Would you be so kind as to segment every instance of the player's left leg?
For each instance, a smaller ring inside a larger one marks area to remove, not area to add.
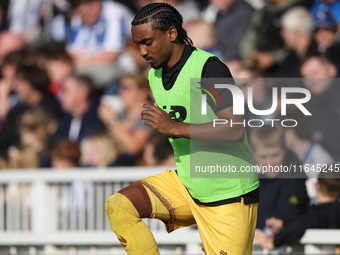
[[[232,203],[219,206],[209,207],[194,204],[190,204],[191,209],[195,218],[203,244],[204,249],[207,255],[217,255],[215,254],[224,255],[251,255],[254,235],[256,226],[258,203],[250,204],[244,204],[243,197],[241,202]]]

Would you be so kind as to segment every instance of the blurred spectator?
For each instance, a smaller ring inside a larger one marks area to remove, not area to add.
[[[234,60],[230,61],[225,61],[226,65],[227,64],[231,74],[232,74],[233,77],[237,78],[238,76],[238,72],[244,69],[245,68],[243,63],[239,60]]]
[[[153,0],[153,2],[166,2],[172,5],[180,12],[183,17],[183,21],[184,23],[194,19],[198,19],[200,16],[200,11],[198,6],[197,1],[193,0],[173,0],[163,1]]]
[[[223,59],[223,61],[240,60],[240,51],[239,46],[242,38],[250,23],[254,10],[248,3],[243,0],[209,0],[210,4],[206,7],[202,14],[204,19],[208,22],[213,24],[216,30],[217,36],[217,49],[222,52],[226,59]],[[235,24],[237,24],[237,29],[235,29]]]
[[[0,4],[0,33],[8,29],[7,14],[8,9],[9,1],[1,1]]]
[[[135,76],[125,76],[121,79],[119,89],[119,96],[121,97],[124,107],[123,111],[119,113],[106,104],[101,104],[98,112],[101,119],[107,126],[112,134],[123,146],[126,154],[133,160],[139,157],[148,139],[152,133],[152,129],[145,125],[143,120],[140,119],[140,114],[142,110],[141,105],[143,104],[150,103],[150,90],[148,80],[143,76],[137,75]]]
[[[10,109],[17,103],[17,99],[14,92],[15,88],[15,80],[17,72],[19,66],[23,60],[25,54],[23,50],[19,51],[15,51],[10,53],[6,55],[1,66],[0,92],[0,126],[5,119]],[[1,131],[1,126],[0,129]]]
[[[26,106],[31,107],[41,106],[50,116],[56,120],[59,120],[61,111],[59,105],[53,96],[49,91],[49,83],[50,81],[46,72],[38,67],[31,65],[21,65],[17,73],[16,87],[15,89],[20,103]]]
[[[44,70],[46,70],[47,60],[50,55],[55,51],[51,48],[53,48],[53,44],[47,43],[43,43],[41,44],[37,44],[28,48],[27,56],[25,58],[25,64],[34,65]]]
[[[240,87],[243,93],[245,102],[245,118],[247,121],[255,119],[263,120],[261,121],[265,122],[269,119],[276,119],[279,114],[281,108],[280,99],[280,90],[278,90],[278,100],[276,109],[273,113],[269,114],[259,115],[253,113],[254,110],[269,111],[276,107],[273,103],[273,85],[274,80],[265,78],[263,72],[257,69],[253,68],[244,68],[239,70],[235,79],[237,87]],[[246,128],[248,139],[252,129],[248,124]],[[252,96],[250,100],[248,97],[248,93],[252,90]],[[253,107],[252,111],[248,108]]]
[[[24,43],[22,37],[9,31],[5,31],[5,32],[0,33],[0,63],[1,65],[6,55],[10,53],[15,51],[20,50],[24,47]]]
[[[340,159],[340,144],[335,138],[339,136],[340,124],[340,87],[337,83],[337,79],[335,79],[337,72],[335,65],[324,55],[312,55],[304,60],[301,67],[301,73],[304,78],[305,87],[310,91],[312,95],[310,101],[306,103],[306,107],[312,115],[311,122],[312,120],[312,128],[313,132],[312,136],[313,140],[319,142],[333,157],[336,161]]]
[[[101,131],[90,136],[83,140],[82,145],[81,143],[82,158],[81,162],[83,166],[98,167],[105,167],[123,165],[129,165],[129,162],[122,162],[120,157],[122,153],[122,149],[120,145],[114,137],[107,131]]]
[[[315,19],[313,23],[314,27],[314,37],[317,44],[318,50],[321,53],[325,54],[335,63],[339,66],[340,64],[340,43],[336,40],[337,28],[337,22],[331,11],[327,8],[325,9],[320,9],[313,18]]]
[[[67,45],[67,49],[74,59],[78,74],[87,74],[94,80],[94,84],[100,86],[105,86],[125,73],[129,71],[133,71],[135,66],[132,60],[124,52],[126,41],[130,34],[130,24],[132,19],[132,15],[126,7],[118,3],[110,1],[94,0],[69,0],[72,10],[72,18],[70,22],[70,31],[66,36]]]
[[[41,106],[54,120],[58,121],[61,113],[59,104],[50,92],[48,88],[49,84],[47,73],[35,66],[26,65],[22,65],[19,69],[17,73],[16,86],[15,90],[18,98],[18,102],[9,112],[4,122],[2,130],[0,132],[0,154],[5,155],[8,147],[13,144],[18,143],[19,139],[18,130],[20,118],[25,111],[33,107]]]
[[[50,54],[47,58],[46,64],[46,68],[48,75],[50,79],[50,92],[59,99],[60,94],[61,86],[64,82],[68,76],[72,74],[74,67],[74,65],[72,57],[65,51],[58,51],[58,52]]]
[[[122,4],[129,8],[129,10],[133,12],[134,13],[136,13],[137,9],[136,5],[135,0],[114,0],[114,1]]]
[[[69,4],[68,0],[54,0],[53,3],[53,16],[50,25],[50,30],[49,32],[52,40],[56,42],[60,42],[64,43],[66,39],[66,37],[69,32],[70,21]]]
[[[334,16],[339,26],[340,22],[340,1],[338,0],[315,0],[313,5],[311,8],[311,12],[313,16],[316,16],[319,12],[320,10],[323,11],[326,9],[330,10],[331,12]]]
[[[50,163],[49,146],[51,141],[51,137],[56,130],[57,124],[41,107],[36,107],[26,110],[22,116],[20,122],[20,142],[21,146],[26,147],[30,147],[35,151],[38,156],[39,160],[39,167],[49,167]]]
[[[58,169],[70,168],[79,167],[80,163],[81,153],[81,151],[78,144],[67,139],[58,142],[51,150],[51,167]]]
[[[272,126],[263,126],[252,130],[250,137],[250,148],[257,165],[260,167],[273,167],[266,172],[259,174],[260,180],[260,198],[258,212],[257,228],[265,228],[266,219],[273,217],[284,219],[285,224],[290,222],[306,210],[309,202],[305,184],[305,175],[297,173],[287,175],[282,171],[273,171],[276,166],[278,170],[283,166],[294,167],[298,167],[300,162],[294,153],[286,149],[284,141],[284,137],[282,127],[278,125]],[[285,178],[289,176],[295,178]]]
[[[287,114],[284,119],[292,119],[296,120],[297,124],[295,127],[288,127],[284,128],[285,141],[287,148],[291,150],[296,154],[303,165],[307,164],[309,168],[318,164],[322,165],[326,164],[328,165],[334,162],[330,154],[318,143],[312,140],[312,135],[311,116],[307,116],[302,113],[299,109],[291,107],[287,109]],[[306,172],[307,177],[317,177],[318,172]]]
[[[68,219],[72,218],[74,224],[79,225],[81,220],[81,215],[85,215],[85,214],[91,205],[91,190],[93,183],[79,179],[76,179],[65,185],[56,185],[56,189],[57,195],[56,204],[58,211],[58,217]],[[66,171],[79,170],[81,155],[81,151],[78,144],[67,139],[65,139],[58,142],[51,150],[51,166],[57,171]],[[68,224],[67,221],[59,221],[58,229],[66,229]]]
[[[35,150],[32,148],[28,146],[17,147],[12,145],[9,149],[8,154],[8,168],[13,169],[37,169],[39,166],[39,158]]]
[[[145,146],[143,156],[144,163],[148,166],[175,166],[175,160],[174,156],[173,149],[167,137],[158,133],[154,133],[148,140]]]
[[[7,169],[8,167],[7,160],[3,159],[5,158],[0,157],[0,169]]]
[[[68,139],[79,143],[86,137],[96,132],[105,128],[104,124],[100,120],[97,115],[97,109],[99,102],[98,98],[92,97],[93,85],[91,80],[89,77],[80,75],[70,75],[62,85],[60,96],[61,104],[64,113],[54,138],[54,142],[58,142],[62,139],[68,138]]]
[[[286,47],[290,50],[288,54],[279,68],[278,73],[278,77],[288,77],[286,78],[302,77],[299,70],[302,59],[311,53],[315,52],[317,49],[316,43],[314,42],[312,37],[313,25],[312,18],[308,11],[301,7],[296,7],[291,9],[284,14],[282,18],[282,28],[281,33],[285,43]]]
[[[31,42],[38,41],[40,38],[41,30],[41,26],[40,22],[43,12],[43,8],[44,0],[32,0],[28,1],[16,0],[11,0],[11,3],[8,15],[9,19],[9,29],[14,33],[20,35],[24,38],[25,42]]]
[[[291,107],[287,109],[287,114],[284,119],[292,119],[296,120],[297,124],[295,127],[286,127],[284,130],[285,141],[287,148],[293,151],[297,155],[303,166],[306,166],[305,173],[309,178],[306,182],[307,191],[309,196],[314,204],[316,197],[316,192],[314,186],[320,171],[316,170],[321,167],[323,169],[327,165],[331,165],[334,161],[331,155],[317,142],[312,140],[312,134],[311,117],[304,115],[301,111],[296,108]]]
[[[279,218],[271,218],[266,221],[266,225],[272,228],[276,233],[273,241],[263,231],[259,230],[255,233],[254,245],[262,247],[266,249],[271,250],[277,247],[285,244],[289,245],[299,240],[303,235],[307,229],[340,229],[340,205],[339,201],[340,195],[340,185],[339,172],[335,173],[334,170],[335,165],[330,165],[326,172],[322,172],[315,186],[317,193],[317,205],[309,207],[307,212],[296,217],[292,222],[288,224]]]
[[[248,92],[250,88],[252,90],[252,94],[251,105],[257,110],[266,110],[271,109],[272,104],[271,100],[271,96],[267,90],[269,86],[266,81],[262,72],[256,69],[252,68],[243,68],[237,72],[237,78],[235,78],[236,84],[243,92],[245,103],[245,120],[256,119],[263,119],[263,120],[274,117],[275,114],[269,115],[256,115],[249,110],[248,103]],[[246,128],[248,136],[250,134],[251,128],[247,124]]]
[[[217,38],[215,29],[213,25],[209,23],[202,19],[195,19],[188,22],[184,23],[183,27],[187,32],[188,36],[193,42],[194,46],[198,48],[209,52],[212,53],[221,59],[224,59],[221,52],[218,51],[216,47],[217,42]]]
[[[248,64],[250,64],[254,67],[258,68],[262,70],[266,70],[272,67],[277,63],[281,63],[288,52],[284,47],[283,39],[280,34],[280,20],[283,14],[293,7],[301,4],[302,0],[268,0],[264,7],[256,11],[253,16],[250,26],[242,39],[241,48],[241,57],[246,59]]]
[[[151,3],[153,3],[153,0],[134,0],[134,4],[135,8],[137,11],[141,9],[143,7]]]

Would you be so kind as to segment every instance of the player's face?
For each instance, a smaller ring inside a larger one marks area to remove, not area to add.
[[[133,26],[131,32],[132,32],[133,40],[139,47],[140,54],[147,62],[152,67],[156,69],[166,66],[170,59],[172,54],[173,48],[173,44],[170,39],[170,34],[168,30],[164,33],[158,29],[152,29],[152,25],[150,21],[149,23]]]

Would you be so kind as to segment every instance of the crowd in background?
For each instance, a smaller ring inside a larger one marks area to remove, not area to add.
[[[153,102],[147,78],[149,66],[140,55],[138,47],[132,42],[130,30],[134,14],[145,5],[154,2],[167,2],[177,8],[183,16],[184,26],[195,47],[214,53],[229,67],[237,85],[243,90],[253,89],[253,104],[256,109],[268,109],[271,105],[271,87],[266,78],[306,78],[299,86],[307,88],[313,96],[306,106],[313,114],[308,118],[293,109],[287,113],[294,119],[299,119],[302,124],[295,128],[263,127],[248,131],[249,144],[256,163],[263,165],[301,165],[330,164],[340,160],[340,86],[336,84],[340,66],[340,1],[336,0],[146,0],[113,1],[89,0],[9,0],[0,2],[0,169],[28,168],[33,169],[45,168],[100,167],[174,165],[173,151],[166,137],[159,135],[140,120],[141,104]],[[275,176],[261,177],[261,202],[258,227],[263,229],[269,217],[279,217],[287,223],[305,211],[316,195],[313,187],[315,175],[307,173],[295,180],[282,179],[275,182],[267,181]],[[254,118],[252,112],[247,109],[246,118]],[[309,177],[307,187],[304,180]]]

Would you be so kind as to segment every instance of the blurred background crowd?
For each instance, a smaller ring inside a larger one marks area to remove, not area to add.
[[[25,168],[91,166],[109,166],[174,164],[169,144],[139,120],[140,104],[152,102],[147,79],[148,65],[140,56],[138,48],[131,40],[130,24],[136,11],[155,0],[106,1],[92,0],[3,0],[0,5],[0,62],[1,66],[0,89],[0,168]],[[340,122],[339,90],[331,80],[337,77],[340,58],[339,28],[340,16],[340,1],[334,0],[315,1],[307,0],[163,0],[177,8],[184,17],[184,26],[195,46],[215,54],[228,65],[234,77],[251,80],[240,85],[244,89],[250,87],[254,89],[254,107],[265,109],[270,103],[266,95],[270,86],[261,83],[260,78],[272,77],[289,78],[325,78],[323,84],[306,84],[314,97],[312,126],[308,140],[317,140],[332,158],[340,159],[340,148],[337,139]]]
[[[306,105],[314,115],[307,117],[293,110],[288,112],[289,118],[298,119],[301,124],[295,128],[263,127],[249,132],[249,143],[256,162],[263,165],[301,165],[330,164],[340,160],[340,86],[336,84],[340,65],[340,0],[156,0],[0,0],[0,169],[62,169],[76,167],[102,167],[127,166],[138,166],[175,165],[172,149],[166,138],[143,124],[139,117],[141,104],[153,102],[147,78],[148,66],[140,56],[138,47],[132,41],[130,32],[133,15],[145,5],[154,2],[167,2],[177,8],[184,17],[184,27],[196,47],[213,53],[228,65],[235,80],[242,79],[241,83],[235,82],[243,89],[252,88],[254,92],[253,104],[256,109],[268,109],[272,103],[267,95],[272,91],[265,78],[312,78],[299,85],[310,90],[313,99]],[[316,174],[307,173],[295,180],[280,179],[268,181],[272,176],[261,178],[261,206],[259,216],[258,227],[263,228],[270,217],[278,217],[288,223],[307,210],[308,206],[317,200],[317,193],[314,188]],[[246,118],[254,118],[248,110]]]

